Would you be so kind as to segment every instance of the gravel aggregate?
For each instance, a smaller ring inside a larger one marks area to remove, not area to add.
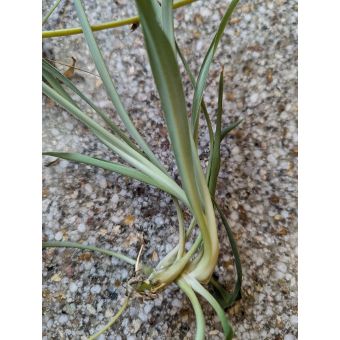
[[[210,114],[214,118],[217,101],[217,86],[220,69],[224,66],[225,81],[223,121],[225,125],[243,117],[244,121],[222,144],[221,170],[217,188],[217,198],[225,211],[238,243],[244,274],[243,298],[227,311],[236,332],[235,338],[243,340],[267,339],[294,340],[298,335],[297,270],[297,0],[245,0],[240,2],[223,37],[210,72],[204,97]],[[140,247],[140,239],[144,240],[143,262],[154,266],[178,241],[176,212],[169,196],[143,184],[100,169],[65,161],[52,162],[53,158],[43,157],[43,240],[66,240],[111,249],[136,258]],[[85,339],[99,330],[123,303],[127,281],[134,275],[134,268],[108,256],[71,249],[49,249],[43,251],[43,310],[42,325],[43,339]],[[111,30],[97,32],[96,36],[118,91],[135,124],[159,158],[176,179],[177,170],[170,148],[157,94],[145,53],[140,28],[132,32],[127,26]],[[174,284],[151,300],[135,299],[112,328],[98,339],[194,339],[195,322],[191,304]],[[228,1],[200,1],[175,11],[175,29],[179,44],[196,75]],[[117,160],[88,130],[63,110],[43,97],[43,150],[75,151],[109,160]],[[43,40],[43,55],[52,59],[71,62],[71,55],[77,59],[77,66],[96,73],[82,35]],[[134,1],[120,0],[110,2],[102,0],[84,0],[92,24],[135,15]],[[98,77],[77,71],[72,80],[114,118],[115,112]],[[64,0],[46,24],[45,29],[79,26],[72,1]],[[220,228],[221,254],[216,272],[229,289],[233,288],[233,264],[227,238]],[[207,322],[206,339],[223,339],[222,329],[210,306],[202,302]],[[209,150],[207,130],[203,121],[200,133],[200,158],[206,161]],[[189,105],[193,94],[188,78],[184,75],[184,85]],[[43,0],[43,9],[49,8],[54,1]]]

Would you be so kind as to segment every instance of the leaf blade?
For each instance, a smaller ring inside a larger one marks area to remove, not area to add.
[[[117,112],[130,134],[152,162],[164,172],[166,173],[164,168],[149,147],[137,130],[133,124],[129,116],[122,103],[114,85],[100,50],[95,39],[81,0],[74,0],[74,3],[79,20],[82,27],[85,38],[98,72],[103,82],[103,84],[109,97],[116,108]]]
[[[219,27],[205,56],[203,62],[201,66],[193,99],[192,106],[192,117],[191,122],[194,134],[194,139],[196,143],[197,140],[198,132],[198,128],[199,110],[203,96],[203,92],[205,87],[208,74],[213,58],[224,30],[239,0],[232,0],[229,6],[220,23]]]

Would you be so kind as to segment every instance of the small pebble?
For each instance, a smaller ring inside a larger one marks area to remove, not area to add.
[[[277,266],[278,270],[282,272],[282,273],[286,273],[287,271],[287,265],[281,262],[279,262]]]
[[[97,181],[99,185],[102,189],[105,189],[107,186],[107,182],[105,177],[103,176],[97,176]]]
[[[85,224],[81,223],[78,225],[78,226],[77,230],[82,233],[86,231],[86,227]]]
[[[101,290],[101,286],[100,285],[96,285],[92,287],[91,288],[91,292],[92,294],[96,294],[100,293]]]
[[[284,340],[296,340],[296,337],[295,336],[291,334],[288,334],[284,336]]]
[[[92,305],[88,304],[87,303],[86,309],[87,307],[88,312],[93,315],[95,315],[97,313],[96,310]]]
[[[91,185],[87,183],[88,184],[85,184],[84,188],[87,193],[89,194],[93,192],[93,189]]]
[[[60,324],[64,324],[67,323],[68,320],[68,316],[66,314],[62,314],[59,318],[58,320]]]
[[[60,231],[56,233],[55,236],[55,240],[58,241],[62,240],[63,236],[63,233]]]
[[[73,293],[75,293],[78,289],[78,287],[76,283],[72,282],[71,283],[69,287],[69,290]]]

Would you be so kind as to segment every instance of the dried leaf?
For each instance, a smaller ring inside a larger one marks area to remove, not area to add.
[[[152,260],[153,262],[157,262],[159,259],[158,253],[155,251],[153,251],[152,256]]]
[[[64,72],[64,76],[69,79],[73,77],[74,73],[74,68],[76,63],[76,59],[74,57],[70,57],[72,58],[72,66],[71,66]]]

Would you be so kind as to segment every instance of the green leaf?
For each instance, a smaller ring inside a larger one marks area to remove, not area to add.
[[[47,61],[43,60],[43,75],[47,72],[57,79],[71,90],[87,103],[105,122],[109,126],[113,132],[123,139],[123,140],[137,151],[139,151],[135,145],[132,142],[119,128],[106,113],[102,110],[96,105],[86,96],[66,77],[54,67],[50,64]]]
[[[130,167],[117,163],[99,159],[77,153],[59,152],[45,152],[42,154],[76,162],[94,166],[120,174],[124,175],[131,178],[138,180],[156,187],[159,187],[159,184],[153,179],[139,171]]]
[[[232,340],[233,336],[233,330],[227,317],[224,311],[220,305],[212,295],[195,279],[189,274],[189,275],[185,276],[185,280],[189,283],[194,290],[195,291],[208,301],[215,311],[222,325],[224,334],[226,340]]]
[[[167,38],[155,19],[155,13],[149,1],[147,0],[136,0],[136,2],[142,26],[145,43],[149,58],[152,71],[160,97],[167,124],[169,130],[169,134],[184,189],[189,201],[193,213],[201,230],[204,241],[204,246],[205,252],[195,274],[209,279],[217,260],[218,252],[218,242],[216,224],[209,192],[203,175],[202,181],[202,170],[198,156],[192,138],[187,117],[185,99],[179,69],[171,46]]]
[[[197,189],[192,175],[194,172],[191,151],[189,126],[186,113],[186,106],[182,84],[178,67],[169,42],[162,30],[155,19],[155,12],[150,2],[145,0],[136,1],[141,22],[144,34],[145,42],[153,74],[160,97],[163,110],[164,110],[170,137],[172,145],[183,184],[191,205],[197,204],[191,201],[198,197]]]
[[[152,162],[164,172],[166,172],[164,168],[153,153],[147,144],[138,132],[132,122],[122,103],[111,78],[100,50],[95,39],[85,11],[81,2],[81,0],[74,0],[76,11],[87,43],[98,72],[103,82],[103,84],[109,97],[114,105],[125,126],[130,134]]]
[[[203,96],[203,92],[205,87],[208,74],[213,58],[224,30],[239,0],[232,0],[228,8],[221,21],[218,29],[206,54],[203,62],[201,66],[193,99],[192,113],[192,117],[191,122],[194,134],[194,138],[195,142],[197,141],[198,131],[199,114],[199,110]]]
[[[56,0],[52,7],[50,9],[44,17],[42,21],[42,25],[44,25],[55,10],[58,6],[60,4],[61,0]]]
[[[213,147],[211,154],[211,157],[209,157],[209,163],[208,167],[209,171],[209,188],[211,196],[215,197],[216,188],[217,180],[220,168],[220,152],[221,130],[222,119],[223,103],[223,68],[220,75],[219,85],[218,100],[218,105],[216,121],[216,128],[214,140]]]
[[[172,193],[172,195],[178,198],[189,207],[189,203],[185,194],[182,189],[178,186],[176,182],[166,175],[156,166],[137,152],[123,141],[106,130],[87,115],[57,92],[47,85],[48,84],[43,83],[43,92],[52,99],[67,110],[84,124],[92,130],[94,134],[110,148],[119,155],[126,161],[147,175],[158,180],[163,185],[167,187],[167,191]]]
[[[171,46],[173,50],[173,53],[176,54],[175,40],[174,36],[173,17],[173,0],[162,0],[162,28],[169,41]]]
[[[244,120],[242,119],[240,119],[234,123],[231,124],[222,130],[221,135],[221,141],[234,129]]]
[[[203,98],[202,97],[201,108],[202,110],[207,124],[209,136],[210,149],[211,148],[213,147],[213,142],[214,136],[213,132],[212,125],[207,109]],[[192,85],[195,91],[196,85],[196,81],[188,63],[181,51],[176,41],[176,50],[188,75]]]
[[[188,283],[183,279],[179,279],[176,281],[181,290],[186,294],[190,301],[194,309],[196,321],[196,331],[195,340],[204,340],[205,336],[205,321],[202,309],[198,299],[195,293]]]
[[[51,241],[49,242],[43,242],[42,245],[43,248],[48,248],[52,247],[59,248],[75,248],[84,250],[88,250],[98,252],[107,255],[115,257],[132,265],[135,265],[136,261],[133,259],[129,257],[119,253],[108,250],[109,249],[100,248],[93,246],[85,245],[78,243],[71,242],[65,241]]]
[[[231,306],[239,299],[241,298],[242,276],[242,267],[237,245],[235,240],[231,229],[228,223],[227,219],[222,210],[219,206],[216,201],[213,200],[214,204],[218,211],[220,215],[223,224],[226,230],[228,238],[234,258],[235,262],[236,272],[236,276],[237,276],[233,292],[229,294],[214,278],[211,282],[213,286],[212,287],[214,290],[220,304],[223,309],[229,308]]]

